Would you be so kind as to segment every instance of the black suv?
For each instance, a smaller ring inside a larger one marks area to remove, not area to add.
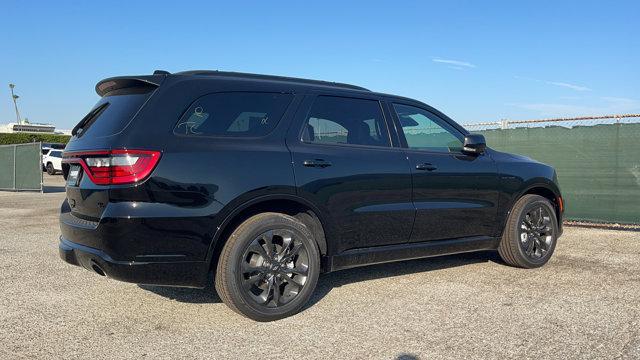
[[[528,268],[540,267],[550,259],[562,229],[563,203],[553,168],[524,157],[488,149],[483,136],[469,133],[438,110],[416,100],[373,92],[353,85],[293,78],[212,71],[194,71],[172,74],[157,70],[153,75],[116,77],[100,81],[95,88],[102,100],[73,128],[73,135],[64,152],[63,163],[67,197],[61,207],[59,252],[64,261],[118,280],[146,284],[204,288],[213,271],[218,294],[233,310],[258,321],[276,320],[299,312],[313,293],[319,274],[363,265],[496,248],[507,264]]]

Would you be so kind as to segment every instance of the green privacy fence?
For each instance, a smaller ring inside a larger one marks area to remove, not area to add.
[[[29,144],[0,145],[0,190],[27,190],[42,191],[42,176],[41,143],[27,143]]]
[[[609,120],[591,119],[587,122],[574,120],[549,121],[519,122],[514,129],[512,124],[498,123],[503,128],[478,130],[468,125],[470,131],[481,133],[486,137],[487,145],[497,150],[524,155],[555,167],[566,204],[566,218],[572,220],[634,224],[640,224],[640,122],[638,118],[633,117],[622,120],[614,117]],[[525,125],[530,127],[516,127]]]

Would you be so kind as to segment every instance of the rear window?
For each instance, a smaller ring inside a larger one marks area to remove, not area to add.
[[[96,137],[113,135],[123,130],[144,103],[150,94],[137,94],[112,95],[103,97],[89,113],[76,126],[71,133],[79,137],[89,134]]]
[[[258,137],[267,135],[275,128],[293,98],[292,94],[270,93],[231,92],[229,93],[218,93],[206,95],[200,98],[193,103],[178,122],[173,130],[175,134],[191,136],[216,136],[239,137]]]

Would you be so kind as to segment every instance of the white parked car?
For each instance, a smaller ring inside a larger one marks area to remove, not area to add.
[[[62,172],[62,167],[61,163],[62,157],[62,150],[56,149],[43,149],[42,163],[43,167],[47,172],[48,174],[52,175],[58,172]]]

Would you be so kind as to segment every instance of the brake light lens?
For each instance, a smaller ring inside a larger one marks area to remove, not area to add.
[[[65,153],[64,163],[79,163],[83,168],[85,173],[90,179],[94,183],[98,185],[116,185],[136,183],[145,179],[153,170],[159,161],[161,154],[159,151],[140,150],[128,150],[93,151],[88,152]]]

